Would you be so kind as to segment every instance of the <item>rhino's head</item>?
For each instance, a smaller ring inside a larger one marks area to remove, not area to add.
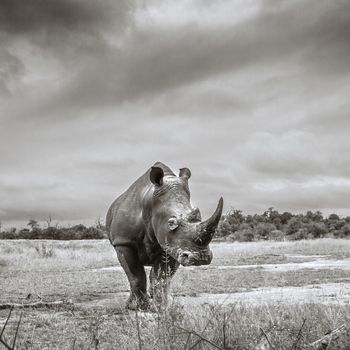
[[[150,174],[150,180],[154,185],[154,189],[152,201],[152,226],[157,239],[160,245],[174,258],[181,264],[185,266],[210,264],[212,257],[212,253],[208,245],[212,239],[220,219],[223,207],[223,200],[221,197],[213,215],[207,221],[201,221],[200,209],[191,207],[188,181],[191,175],[190,170],[186,168],[180,169],[179,177],[172,175],[165,175],[161,167],[152,167]]]

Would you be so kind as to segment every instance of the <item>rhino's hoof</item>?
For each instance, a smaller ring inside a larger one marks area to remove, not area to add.
[[[150,303],[148,299],[149,298],[137,298],[133,297],[135,298],[129,298],[129,299],[126,304],[126,309],[133,310],[148,311],[150,308]]]

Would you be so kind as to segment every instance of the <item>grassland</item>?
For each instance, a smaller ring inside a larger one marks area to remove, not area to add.
[[[213,243],[214,258],[211,266],[193,268],[180,268],[173,281],[174,304],[163,313],[137,313],[124,311],[124,305],[129,289],[126,277],[118,265],[115,252],[107,241],[0,241],[0,303],[27,303],[41,299],[47,301],[70,299],[74,304],[53,308],[25,309],[18,340],[21,348],[36,349],[96,349],[190,349],[212,349],[214,344],[222,349],[253,349],[265,338],[265,334],[275,349],[298,349],[319,338],[327,331],[345,323],[350,329],[350,269],[346,265],[350,257],[350,240],[323,239],[292,242]],[[298,292],[308,288],[322,289],[326,284],[329,288],[324,296],[291,302],[291,291]],[[346,334],[329,348],[350,349],[350,335]],[[270,291],[279,289],[288,291],[285,296],[269,298]],[[10,337],[20,310],[16,310],[8,331]],[[241,297],[224,301],[214,298],[223,294]],[[245,301],[259,294],[263,296],[255,303]],[[0,321],[5,320],[8,310],[0,310]],[[311,263],[311,267],[303,268],[303,263]],[[342,286],[333,291],[331,286]],[[321,261],[324,265],[316,266]]]

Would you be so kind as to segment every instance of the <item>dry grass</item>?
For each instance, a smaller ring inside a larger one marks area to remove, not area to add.
[[[62,241],[42,240],[2,240],[0,243],[0,256],[7,264],[10,270],[30,271],[47,270],[52,271],[65,269],[66,270],[73,270],[81,268],[98,268],[104,266],[110,266],[116,264],[116,258],[114,250],[107,240]],[[43,258],[47,261],[42,265]]]
[[[212,349],[216,347],[222,349],[256,349],[257,344],[266,336],[274,349],[283,350],[299,349],[307,349],[307,345],[323,336],[328,330],[336,328],[345,323],[350,327],[350,306],[342,306],[309,304],[288,306],[282,305],[250,307],[240,303],[227,308],[220,305],[210,305],[204,306],[199,310],[186,310],[178,305],[173,305],[164,313],[128,313],[122,310],[97,310],[93,313],[86,313],[79,308],[75,310],[59,309],[53,311],[45,310],[34,310],[26,312],[24,318],[18,341],[21,348],[34,349],[41,349],[47,346],[54,349],[72,349],[74,344],[74,349],[139,349],[150,350],[154,349],[165,350],[190,349]],[[328,350],[334,349],[343,350],[349,349],[350,335],[349,331],[337,342],[333,342]],[[8,333],[9,339],[14,332],[15,321]]]
[[[341,301],[337,304],[314,303],[288,304],[281,302],[252,305],[241,302],[231,305],[208,304],[200,306],[175,304],[164,313],[138,313],[125,311],[124,306],[128,285],[126,277],[122,271],[106,271],[99,268],[118,264],[115,253],[108,241],[0,241],[0,302],[28,302],[27,297],[31,293],[30,302],[39,294],[45,301],[68,298],[74,300],[74,305],[47,309],[25,309],[18,342],[21,348],[36,349],[103,349],[191,349],[212,349],[214,345],[224,349],[254,349],[265,333],[275,350],[305,349],[304,345],[316,340],[326,332],[345,323],[350,330],[350,299],[348,304]],[[326,239],[311,241],[289,242],[264,242],[221,244],[213,244],[214,256],[213,265],[206,269],[192,269],[180,268],[174,279],[173,289],[175,294],[188,296],[200,293],[226,293],[271,286],[301,286],[329,282],[350,281],[350,271],[329,269],[276,272],[266,271],[258,268],[217,270],[213,266],[280,263],[308,260],[307,257],[295,259],[292,255],[327,255],[326,258],[341,259],[350,257],[350,241]],[[338,344],[334,343],[329,349],[350,349],[350,337],[349,332]],[[14,330],[17,311],[8,331],[9,339]],[[0,327],[8,312],[3,309],[0,313]]]
[[[0,261],[0,268],[5,268],[3,267],[7,266],[7,261],[6,260],[1,258]]]

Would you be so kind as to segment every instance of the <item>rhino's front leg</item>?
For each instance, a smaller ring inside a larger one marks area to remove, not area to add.
[[[171,279],[174,274],[178,268],[179,264],[175,259],[168,257],[162,257],[154,263],[151,270],[150,275],[150,294],[156,306],[165,306],[169,304],[171,300],[170,289],[170,285]]]
[[[146,289],[147,280],[145,271],[144,267],[140,261],[138,257],[137,253],[132,247],[124,246],[117,246],[115,247],[119,261],[125,272],[128,278],[130,286],[130,296],[127,302],[126,307],[132,310],[138,309],[147,310],[149,307],[149,300],[147,294],[147,287]]]

